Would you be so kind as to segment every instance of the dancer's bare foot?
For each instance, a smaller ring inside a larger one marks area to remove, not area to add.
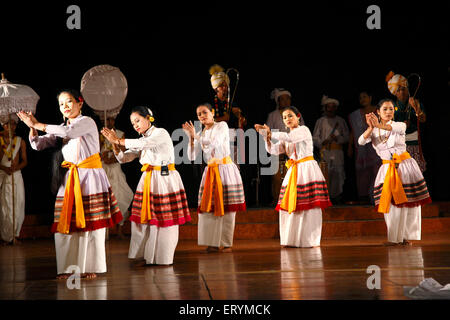
[[[70,274],[58,274],[56,277],[56,279],[60,280],[64,280],[69,278]]]
[[[81,278],[89,279],[93,279],[97,277],[98,276],[94,273],[83,273],[82,275],[81,273]]]
[[[206,249],[206,250],[208,253],[213,252],[218,252],[219,250],[219,248],[218,247],[214,247],[208,246]]]
[[[398,244],[399,243],[388,242],[384,242],[383,245],[386,246],[397,246]]]
[[[232,252],[232,247],[224,247],[221,251],[221,252],[226,253]]]

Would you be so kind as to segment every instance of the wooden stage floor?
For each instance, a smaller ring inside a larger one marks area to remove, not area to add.
[[[80,289],[69,289],[65,280],[56,280],[56,263],[53,239],[23,240],[18,246],[0,246],[0,300],[183,300],[375,300],[399,300],[408,299],[403,292],[403,286],[416,286],[426,278],[431,277],[444,285],[450,282],[450,235],[435,235],[423,235],[423,240],[416,242],[411,246],[386,247],[382,245],[386,237],[371,237],[322,240],[321,248],[280,248],[278,239],[235,240],[232,253],[204,253],[204,247],[198,247],[195,240],[180,240],[175,255],[174,264],[170,266],[145,266],[143,261],[133,261],[127,258],[129,239],[122,240],[113,235],[106,241],[108,273],[99,275],[97,279],[89,280],[82,279]],[[366,272],[369,265],[378,265],[381,270],[381,289],[368,290],[366,282],[370,274]]]

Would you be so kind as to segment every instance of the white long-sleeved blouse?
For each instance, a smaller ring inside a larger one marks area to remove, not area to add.
[[[205,160],[208,161],[212,158],[216,158],[221,159],[230,156],[230,143],[229,128],[226,122],[223,121],[219,122],[215,122],[212,127],[202,132],[198,132],[194,141],[194,149],[189,142],[188,149],[188,156],[189,160],[193,161],[201,149],[204,153]]]
[[[145,132],[141,138],[133,139],[125,139],[125,148],[127,149],[125,152],[121,151],[116,156],[117,160],[121,163],[129,162],[138,157],[141,164],[149,164],[153,166],[159,166],[174,163],[174,149],[172,140],[169,134],[165,129],[152,126]]]
[[[78,163],[100,151],[99,136],[98,130],[95,121],[90,117],[79,115],[76,119],[71,119],[69,125],[47,125],[46,130],[47,134],[40,136],[33,136],[29,138],[31,147],[36,150],[41,150],[54,145],[57,137],[63,138],[65,140],[62,149],[64,160],[74,163]]]
[[[365,140],[363,134],[358,138],[358,142],[361,146],[371,142],[377,154],[384,160],[391,160],[394,153],[399,155],[406,151],[405,135],[406,129],[406,124],[403,122],[395,122],[391,120],[387,123],[392,127],[392,131],[383,130],[383,129],[374,128],[370,137]]]
[[[292,130],[288,133],[282,132],[272,132],[271,136],[272,136],[270,148],[265,140],[266,150],[272,154],[277,155],[285,153],[290,159],[298,160],[309,156],[313,156],[313,142],[311,133],[307,126],[302,125]],[[274,142],[275,139],[278,142]]]

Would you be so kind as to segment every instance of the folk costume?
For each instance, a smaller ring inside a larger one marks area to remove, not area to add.
[[[406,133],[405,138],[407,151],[416,161],[423,173],[426,169],[426,162],[423,155],[420,134],[420,125],[415,110],[410,106],[408,101],[403,102],[398,99],[395,99],[394,104],[394,120],[407,123]],[[396,92],[400,87],[408,88],[409,85],[407,79],[403,76],[399,74],[395,74],[391,71],[386,78],[388,89],[394,96]],[[425,109],[422,103],[419,102],[420,113],[425,113]]]
[[[57,192],[54,215],[54,222],[51,229],[55,234],[55,244],[58,274],[71,273],[69,266],[75,265],[79,267],[81,273],[103,273],[107,271],[105,245],[105,231],[123,219],[122,215],[106,174],[102,166],[99,153],[100,149],[99,138],[97,127],[93,119],[80,114],[77,118],[71,119],[69,124],[53,125],[46,125],[46,135],[40,136],[30,136],[29,140],[32,148],[36,150],[41,150],[55,145],[58,137],[63,139],[62,153],[65,160],[61,165],[68,169],[62,184]]]
[[[329,185],[328,188],[331,199],[337,198],[342,195],[345,178],[344,156],[343,149],[343,144],[348,142],[349,134],[349,129],[343,117],[337,116],[331,117],[323,116],[316,121],[313,136],[314,145],[320,150],[323,157],[328,166]],[[329,98],[327,96],[323,96],[322,101],[322,106],[332,103],[339,105],[338,100]],[[331,143],[323,146],[322,144],[324,140],[328,139],[332,134],[337,137],[337,141]]]
[[[236,165],[232,160],[230,156],[230,144],[229,129],[226,122],[215,122],[211,128],[199,132],[194,139],[194,146],[188,145],[188,158],[193,161],[202,149],[204,157],[208,164],[204,171],[202,176],[198,198],[198,246],[223,247],[231,247],[233,243],[233,239],[235,224],[235,216],[237,211],[245,211],[246,207],[243,184],[240,173]]]
[[[378,212],[383,213],[387,227],[388,241],[394,243],[400,243],[406,240],[421,240],[421,206],[431,202],[426,183],[419,167],[415,159],[410,156],[406,149],[405,137],[406,135],[406,124],[402,122],[395,122],[391,120],[387,123],[392,127],[392,131],[374,128],[370,137],[365,140],[362,134],[357,141],[361,146],[371,142],[378,155],[382,160],[382,164],[375,179],[374,190],[375,205]]]
[[[332,205],[329,198],[326,182],[321,170],[313,157],[313,142],[311,134],[307,126],[299,126],[288,133],[280,132],[271,132],[272,138],[269,146],[266,139],[265,145],[268,152],[275,155],[286,153],[289,159],[285,166],[289,168],[283,181],[279,197],[278,203],[275,210],[279,211],[280,243],[282,246],[305,247],[314,247],[320,245],[322,226],[322,210]]]
[[[13,233],[16,238],[19,236],[25,215],[25,192],[23,179],[21,170],[18,170],[13,173],[14,179],[3,170],[0,170],[0,237],[4,242],[9,242],[13,241]],[[0,136],[0,147],[3,155],[0,160],[3,167],[11,167],[12,162],[18,154],[21,146],[22,138],[15,135],[11,142],[7,143],[4,138]],[[13,189],[12,182],[14,180],[14,208],[15,217],[13,221],[13,202],[12,193]],[[13,230],[13,223],[14,221],[14,233]]]
[[[165,129],[152,126],[138,139],[125,139],[125,152],[121,151],[115,156],[120,163],[129,162],[137,158],[142,165],[142,173],[132,204],[132,209],[130,219],[132,223],[132,230],[128,257],[131,259],[144,258],[147,264],[169,265],[173,263],[174,254],[178,242],[179,226],[191,220],[189,208],[183,183],[179,173],[175,168],[174,161],[174,149],[172,140],[169,134]]]
[[[115,195],[121,212],[122,212],[123,220],[119,223],[122,227],[124,223],[129,217],[129,208],[132,202],[134,194],[132,190],[129,186],[126,179],[124,172],[122,171],[121,164],[117,162],[113,163],[105,163],[102,159],[102,165],[106,173],[114,194]],[[107,157],[115,159],[111,143],[100,134],[101,152],[102,154],[106,154]],[[116,134],[118,138],[123,138],[124,134],[121,130],[115,129]]]

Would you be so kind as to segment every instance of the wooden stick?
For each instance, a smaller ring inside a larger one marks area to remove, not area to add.
[[[11,175],[12,189],[12,203],[13,223],[12,232],[13,238],[12,242],[13,246],[16,242],[15,237],[15,194],[14,177],[14,173],[13,171]],[[9,124],[8,126],[9,130],[10,142],[10,146],[12,149],[13,143],[12,133],[11,126],[11,116],[12,115],[8,114],[8,118]],[[14,159],[14,150],[11,149],[11,164],[12,166]]]

